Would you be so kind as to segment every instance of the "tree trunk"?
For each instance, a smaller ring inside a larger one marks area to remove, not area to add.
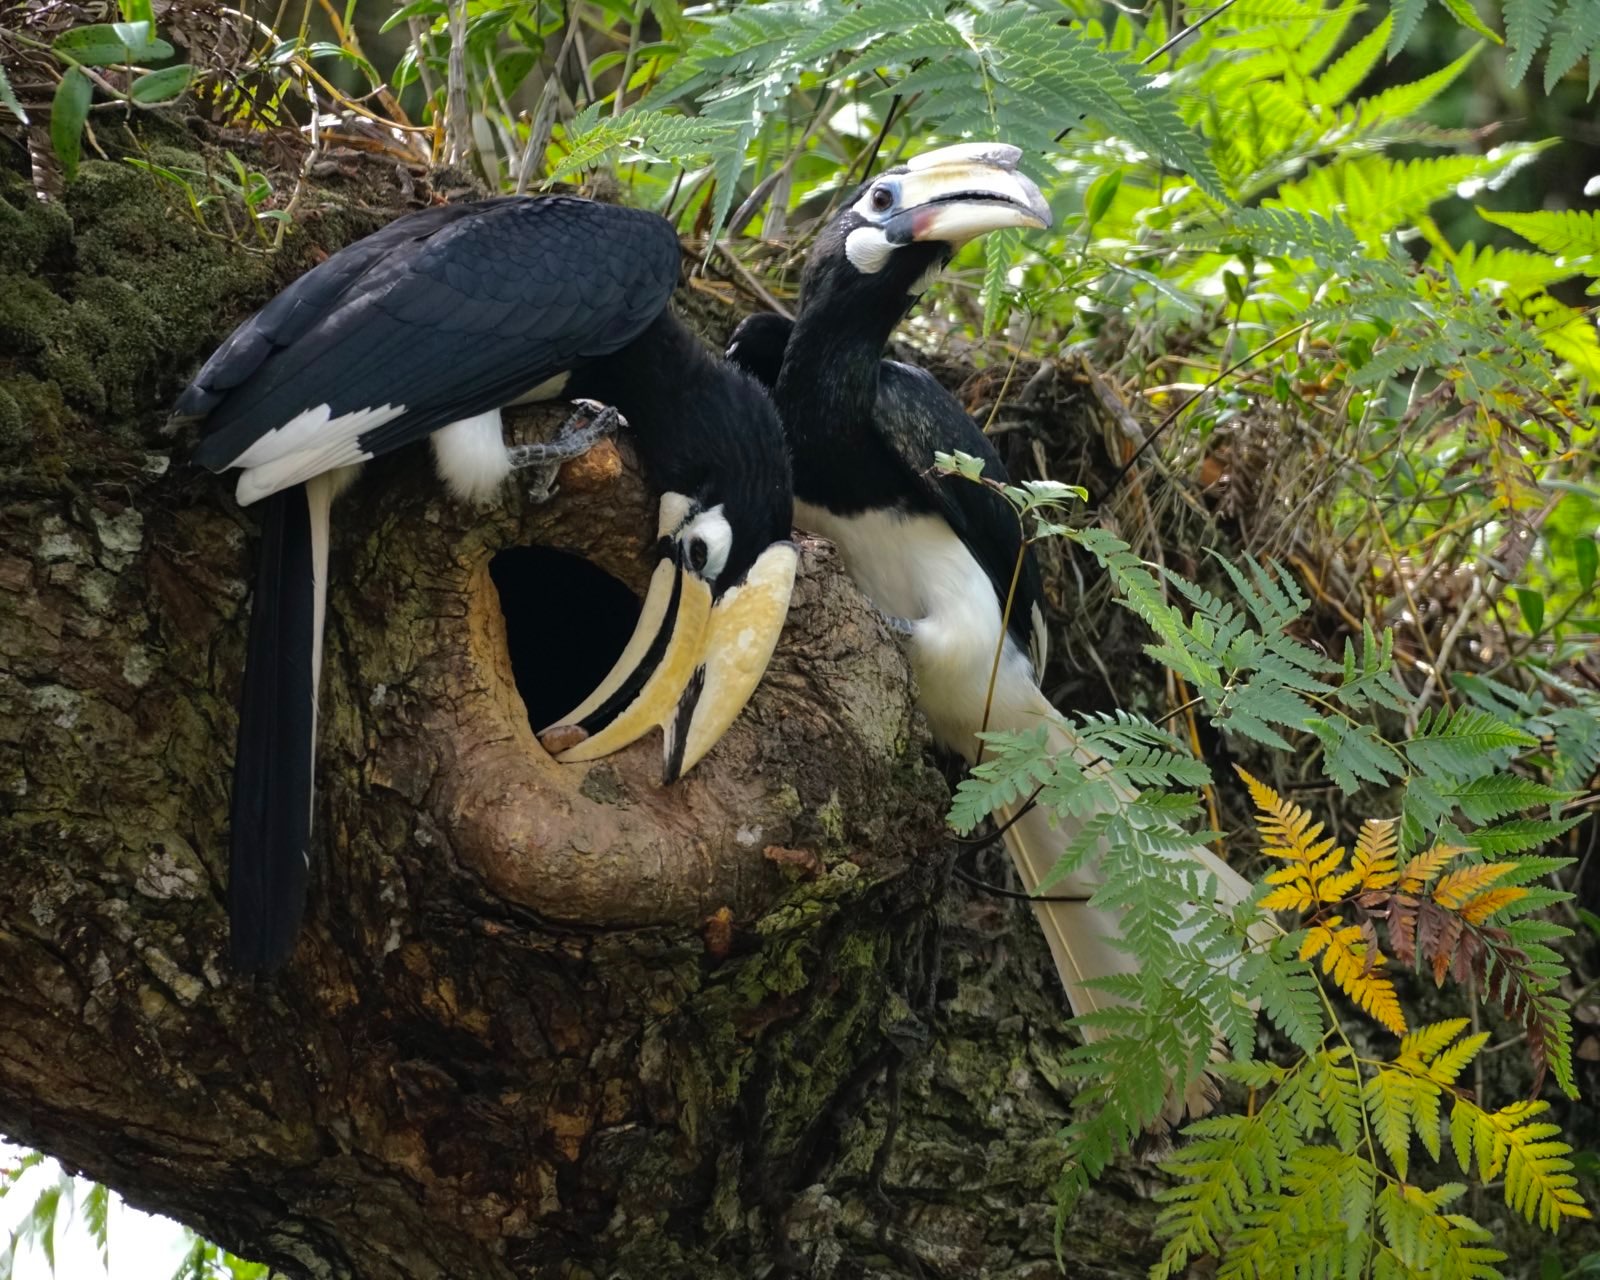
[[[1054,1274],[1051,1187],[1060,1169],[1062,1010],[1031,916],[1017,904],[952,890],[942,780],[929,765],[903,658],[822,544],[806,546],[789,624],[765,682],[724,743],[683,783],[663,788],[655,738],[595,765],[558,766],[539,749],[511,670],[505,614],[535,611],[512,638],[543,673],[554,703],[583,694],[587,593],[546,557],[491,582],[490,557],[513,545],[566,548],[638,590],[655,511],[621,442],[568,466],[557,498],[540,506],[512,487],[493,509],[467,510],[444,497],[422,449],[379,460],[337,508],[310,908],[294,963],[274,981],[241,980],[225,963],[226,801],[254,522],[162,426],[174,393],[225,331],[315,258],[395,215],[400,201],[349,185],[316,193],[283,255],[202,234],[173,188],[123,163],[92,162],[61,205],[38,203],[17,167],[0,172],[0,1130],[289,1275],[318,1277],[1035,1276]],[[1081,1208],[1064,1241],[1074,1275],[1133,1276],[1150,1256],[1147,1209],[1133,1196],[1101,1195]],[[153,146],[156,163],[203,169],[196,157]]]

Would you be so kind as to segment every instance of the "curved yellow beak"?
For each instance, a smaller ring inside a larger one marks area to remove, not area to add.
[[[664,779],[669,783],[690,770],[709,751],[742,711],[764,674],[784,625],[798,562],[798,548],[785,541],[768,547],[754,564],[743,582],[727,591],[711,610],[704,637],[701,665],[691,678],[664,742]]]
[[[592,761],[624,748],[654,728],[662,729],[664,781],[673,782],[697,763],[735,720],[761,679],[782,631],[799,553],[786,541],[767,548],[742,582],[714,601],[709,585],[672,557],[663,558],[652,578],[635,632],[609,674],[582,703],[539,736],[570,728],[584,732],[585,738],[555,755],[562,762]]]

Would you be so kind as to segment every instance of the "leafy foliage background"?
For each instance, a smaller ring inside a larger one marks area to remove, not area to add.
[[[955,798],[953,825],[974,828],[996,804],[1027,798],[1094,817],[1058,873],[1114,835],[1110,880],[1146,972],[1081,1061],[1080,1121],[1063,1137],[1063,1204],[1131,1144],[1162,1101],[1147,1059],[1198,1077],[1222,1037],[1235,1114],[1202,1121],[1171,1161],[1161,1275],[1220,1250],[1224,1274],[1558,1275],[1600,1270],[1588,1244],[1549,1244],[1515,1225],[1575,1218],[1600,1158],[1600,1127],[1566,1100],[1586,1091],[1597,1040],[1592,792],[1600,754],[1594,401],[1600,222],[1580,193],[1585,139],[1549,106],[1593,100],[1600,8],[1590,0],[1408,0],[1368,8],[1335,0],[1238,0],[1129,9],[1086,0],[780,0],[683,8],[674,1],[425,0],[271,7],[219,25],[212,9],[124,0],[119,13],[29,4],[0,34],[0,128],[47,120],[38,178],[44,196],[98,148],[96,110],[201,110],[229,127],[292,142],[298,165],[196,172],[128,156],[214,234],[271,254],[291,227],[303,177],[329,156],[375,152],[423,174],[442,161],[493,190],[572,182],[663,211],[700,251],[699,287],[769,306],[791,306],[807,238],[857,180],[898,157],[965,136],[1016,142],[1057,213],[1050,236],[998,234],[966,251],[903,335],[918,358],[944,368],[1009,457],[1018,511],[1048,568],[1056,656],[1046,681],[1108,773],[1045,760],[1032,735],[1001,737]],[[1284,924],[1270,946],[1250,942],[1247,921],[1195,910],[1204,888],[1172,870],[1178,850],[1223,840]],[[1462,1183],[1434,1172],[1450,1151]]]

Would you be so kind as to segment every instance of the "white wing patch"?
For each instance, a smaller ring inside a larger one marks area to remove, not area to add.
[[[382,405],[334,417],[327,403],[305,410],[279,428],[266,432],[229,465],[242,468],[236,488],[237,501],[243,506],[338,467],[354,465],[372,457],[359,447],[359,437],[406,413],[406,405]]]

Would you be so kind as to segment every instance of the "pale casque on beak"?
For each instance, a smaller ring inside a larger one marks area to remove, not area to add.
[[[1014,146],[995,143],[968,143],[933,150],[884,173],[864,186],[853,207],[862,224],[849,233],[845,250],[856,268],[872,273],[893,248],[919,242],[941,242],[955,249],[975,238],[1006,227],[1049,228],[1053,215],[1036,184],[1016,168],[1022,152]]]

